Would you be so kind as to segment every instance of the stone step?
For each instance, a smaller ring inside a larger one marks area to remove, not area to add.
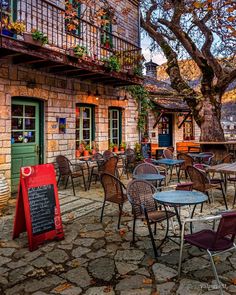
[[[69,196],[68,196],[64,198],[61,198],[59,195],[59,200],[60,206],[64,205],[68,203],[75,202],[73,201],[78,201],[79,199],[79,197]]]
[[[91,203],[93,203],[93,201],[88,199],[76,199],[78,200],[69,203],[65,203],[67,204],[61,206],[61,213],[62,215],[67,213],[70,212],[74,211],[79,208],[82,207],[83,207]]]
[[[80,218],[80,217],[92,212],[98,209],[101,209],[102,207],[102,202],[92,202],[92,203],[87,205],[87,206],[82,207],[75,210],[74,210],[68,214],[64,214],[62,215],[62,219],[63,223],[69,222],[75,219]],[[106,205],[108,205],[107,203]]]

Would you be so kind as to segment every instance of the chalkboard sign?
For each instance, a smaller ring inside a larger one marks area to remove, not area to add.
[[[28,189],[28,193],[30,209],[30,213],[32,225],[32,231],[33,235],[40,234],[55,229],[54,216],[55,207],[54,188],[52,184],[48,185],[40,186],[37,187],[31,188]]]
[[[37,249],[38,245],[43,243],[45,240],[60,239],[64,238],[64,236],[61,219],[55,173],[54,168],[52,164],[43,164],[45,165],[40,165],[21,168],[20,181],[17,202],[14,226],[13,234],[13,238],[18,237],[21,232],[27,230],[29,243],[29,248],[31,251]]]

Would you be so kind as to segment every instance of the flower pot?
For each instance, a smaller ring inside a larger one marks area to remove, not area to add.
[[[89,156],[89,151],[88,150],[84,150],[83,155],[85,156]]]
[[[118,147],[114,147],[113,150],[113,152],[116,152],[114,153],[118,152]]]
[[[76,150],[76,157],[80,157],[81,156],[81,152],[78,150]]]
[[[3,28],[2,30],[2,34],[6,36],[13,37],[14,37],[14,32],[11,31],[7,29]]]
[[[92,155],[95,155],[97,153],[96,149],[93,149],[92,151]]]
[[[125,148],[124,147],[120,147],[120,151],[123,152],[125,151]]]
[[[24,40],[25,42],[36,46],[42,46],[43,44],[41,40],[34,40],[31,33],[25,33],[23,34]]]
[[[5,177],[2,175],[0,175],[0,210],[4,208],[7,204],[10,197],[10,192],[8,184]]]

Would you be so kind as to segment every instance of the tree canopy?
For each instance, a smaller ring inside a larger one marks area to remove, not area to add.
[[[225,0],[141,0],[141,26],[148,34],[152,38],[157,49],[163,52],[167,60],[167,72],[170,78],[171,86],[181,94],[188,104],[191,109],[195,119],[202,131],[201,140],[224,140],[223,129],[220,124],[221,112],[221,99],[228,86],[236,79],[236,61],[235,57],[236,49],[236,1]],[[197,90],[190,86],[188,82],[181,73],[179,65],[179,61],[184,59],[190,59],[194,61],[200,70],[201,74],[200,91]],[[207,126],[210,122],[211,131]]]

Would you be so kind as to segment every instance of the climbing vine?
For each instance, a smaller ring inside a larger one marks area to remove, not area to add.
[[[137,103],[138,105],[138,118],[137,127],[141,133],[145,136],[147,132],[146,128],[147,117],[150,110],[154,109],[154,105],[152,101],[150,100],[148,91],[146,90],[144,86],[140,85],[136,85],[134,86],[128,86],[127,89],[129,93],[130,93]]]

